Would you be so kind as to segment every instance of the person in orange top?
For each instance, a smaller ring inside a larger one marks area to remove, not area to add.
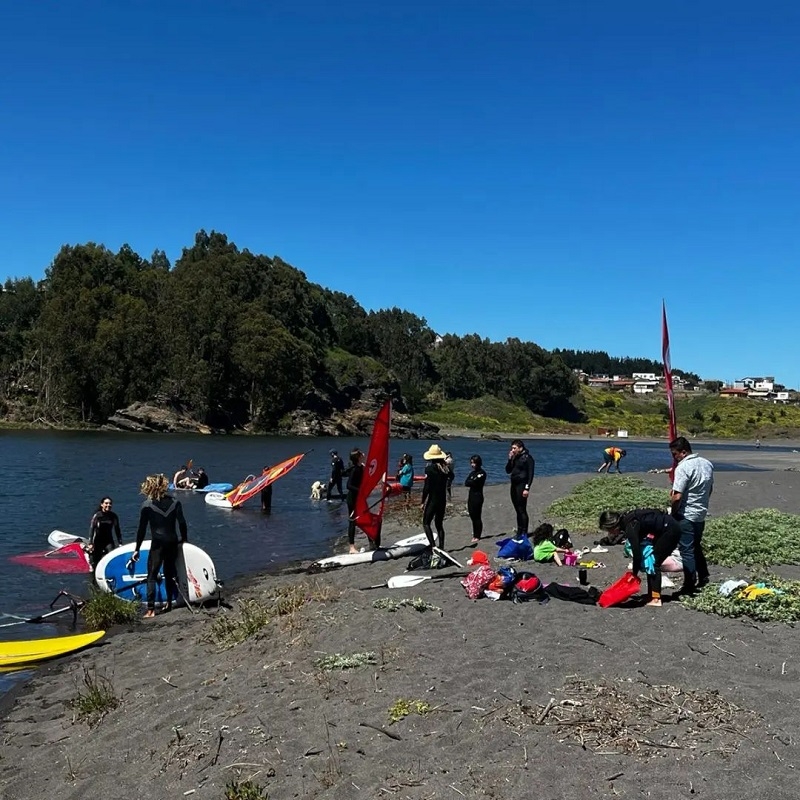
[[[608,473],[612,472],[612,467],[616,466],[617,473],[621,473],[620,464],[621,459],[626,455],[626,450],[613,446],[604,449],[604,460],[596,472],[600,473],[607,469]]]

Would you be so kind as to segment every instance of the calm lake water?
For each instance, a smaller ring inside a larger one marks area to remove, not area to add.
[[[86,536],[90,519],[103,495],[110,495],[121,521],[124,542],[134,539],[142,499],[137,488],[147,473],[172,473],[191,458],[195,467],[204,466],[212,481],[236,483],[265,466],[301,452],[310,451],[293,471],[275,484],[272,514],[262,515],[257,497],[235,511],[211,508],[199,494],[179,493],[188,523],[190,540],[211,554],[220,580],[279,566],[293,560],[329,556],[333,542],[347,531],[347,512],[343,503],[314,502],[308,498],[311,482],[329,477],[329,449],[336,448],[345,460],[353,445],[366,450],[368,439],[198,436],[33,431],[0,433],[0,462],[5,468],[6,484],[0,496],[0,613],[30,616],[42,613],[61,588],[86,597],[89,585],[88,575],[48,575],[9,561],[9,556],[48,549],[47,536],[54,528]],[[529,442],[538,477],[592,471],[600,464],[607,441],[535,440]],[[489,483],[506,483],[505,467],[509,442],[452,439],[442,443],[456,458],[456,485],[461,485],[467,472],[469,456],[476,452],[482,456]],[[665,443],[626,442],[627,456],[623,463],[626,472],[639,472],[670,465]],[[70,632],[66,614],[59,622],[34,626],[22,625],[0,629],[0,639],[42,637]],[[422,455],[431,442],[400,440],[392,441],[390,468],[405,451],[413,456],[417,474],[424,470]],[[0,616],[0,624],[14,620]]]

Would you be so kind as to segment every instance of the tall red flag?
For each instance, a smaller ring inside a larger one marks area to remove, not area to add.
[[[390,423],[391,415],[391,401],[387,400],[376,417],[368,449],[363,478],[355,502],[353,516],[357,526],[366,534],[371,541],[376,541],[380,534],[386,490],[386,477],[388,472]],[[380,490],[380,497],[370,506],[369,497],[378,486]]]
[[[669,334],[665,307],[665,303],[662,299],[662,355],[669,416],[669,442],[673,441],[677,436],[677,427],[671,367]],[[673,464],[669,474],[671,482],[674,478],[674,473],[677,463],[673,459]]]

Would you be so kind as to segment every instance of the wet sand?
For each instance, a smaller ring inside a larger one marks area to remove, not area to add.
[[[366,589],[404,571],[406,561],[354,566],[319,576],[292,574],[252,577],[229,598],[233,608],[276,587],[303,584],[307,604],[270,623],[260,635],[222,652],[205,639],[220,611],[178,611],[107,638],[103,645],[42,670],[5,705],[1,727],[0,796],[10,800],[33,798],[222,798],[228,781],[251,779],[275,798],[643,798],[795,798],[800,647],[794,628],[707,616],[670,601],[661,608],[602,609],[553,599],[547,605],[467,600],[454,569],[436,571],[437,579],[408,590]],[[712,513],[771,506],[800,514],[800,479],[791,454],[774,470],[717,473]],[[70,702],[86,672],[107,677],[122,703],[93,727],[74,720]],[[511,529],[513,515],[505,486],[489,487],[484,515],[488,539],[480,548],[493,556],[495,539]],[[544,519],[543,508],[589,476],[582,474],[537,480],[530,505],[532,527]],[[466,562],[470,528],[459,489],[446,525],[448,551]],[[325,655],[374,652],[374,664],[347,671],[322,671],[314,662]],[[621,547],[601,556],[608,567],[589,571],[590,583],[604,589],[626,569]],[[393,613],[373,606],[375,599],[418,597],[441,609],[423,612],[405,606]],[[531,567],[543,580],[577,585],[575,569],[536,564]],[[400,699],[427,704],[392,724],[389,710]],[[386,542],[419,531],[388,523]],[[622,723],[612,717],[628,704],[634,710]],[[666,486],[665,475],[643,475],[653,485]],[[575,546],[591,545],[592,534],[574,536]],[[712,568],[712,578],[738,573]]]

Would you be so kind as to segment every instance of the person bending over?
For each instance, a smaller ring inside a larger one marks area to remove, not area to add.
[[[630,545],[633,557],[632,572],[635,576],[643,569],[647,576],[649,599],[648,606],[661,606],[661,565],[677,546],[681,537],[681,529],[678,523],[672,516],[655,509],[635,509],[626,513],[611,511],[602,512],[599,519],[599,528],[612,534],[623,532]]]
[[[612,470],[612,467],[616,466],[617,473],[621,473],[620,464],[622,458],[626,456],[626,450],[613,446],[604,449],[604,460],[596,472],[600,473],[606,471],[610,474]]]
[[[144,618],[151,618],[155,616],[156,581],[162,564],[164,570],[166,605],[164,611],[171,610],[172,600],[178,590],[177,561],[179,553],[179,545],[188,541],[188,530],[181,503],[167,494],[168,484],[166,475],[148,475],[141,485],[140,492],[147,498],[141,507],[136,539],[136,548],[132,557],[134,561],[138,561],[142,543],[149,525],[151,536],[151,543],[147,566],[147,610]]]

